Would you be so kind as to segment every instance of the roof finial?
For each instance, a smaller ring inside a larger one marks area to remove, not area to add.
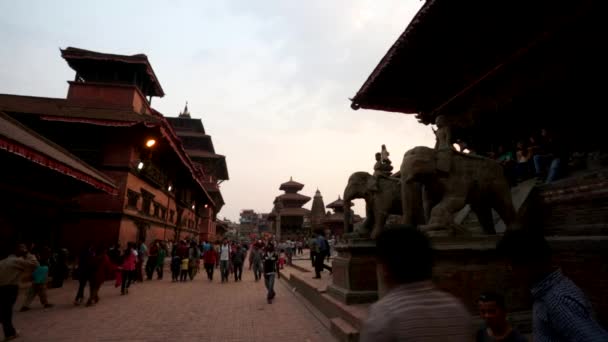
[[[188,110],[188,101],[186,101],[185,106],[183,112],[180,113],[179,117],[188,118],[190,118],[190,114]]]
[[[291,175],[290,177],[290,181],[293,181],[293,179]]]

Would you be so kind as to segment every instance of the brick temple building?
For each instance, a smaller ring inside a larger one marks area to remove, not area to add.
[[[288,182],[281,184],[279,189],[284,191],[285,193],[276,197],[274,201],[274,206],[272,211],[269,216],[269,219],[272,223],[273,228],[278,240],[295,239],[310,235],[310,210],[301,207],[312,198],[298,193],[303,189],[304,184],[298,183],[291,178]]]
[[[130,56],[100,53],[70,47],[61,51],[61,55],[75,72],[75,78],[69,82],[67,98],[51,98],[0,94],[0,110],[6,113],[13,124],[31,133],[29,137],[23,136],[10,139],[13,145],[28,146],[42,156],[36,156],[29,152],[18,152],[26,158],[53,171],[42,171],[31,183],[23,170],[32,169],[32,164],[10,155],[3,164],[3,173],[13,175],[0,179],[1,186],[19,192],[23,189],[32,188],[37,202],[53,201],[61,204],[61,214],[54,220],[38,225],[37,230],[15,237],[58,248],[66,247],[73,251],[78,250],[88,241],[103,244],[141,240],[149,242],[155,239],[176,239],[199,236],[199,231],[205,226],[209,211],[217,212],[217,205],[207,190],[208,184],[203,182],[204,172],[193,163],[173,128],[162,114],[151,107],[152,97],[163,97],[164,92],[146,56],[141,54]],[[45,220],[45,209],[34,209],[41,206],[31,206],[34,212],[22,207],[14,215],[21,215],[23,221]],[[70,176],[64,180],[58,173]],[[20,143],[16,138],[28,139]],[[14,222],[14,218],[2,219]],[[17,149],[9,146],[8,151]]]
[[[559,179],[542,185],[531,182],[531,190],[518,197],[525,182],[513,189],[514,204],[528,229],[541,229],[554,250],[554,258],[564,271],[589,297],[601,323],[608,326],[608,298],[605,294],[608,286],[608,228],[607,140],[603,138],[606,130],[597,118],[605,111],[606,50],[597,42],[606,41],[606,21],[603,15],[603,1],[547,1],[527,2],[524,11],[519,3],[508,1],[483,1],[459,2],[438,0],[425,2],[422,8],[373,71],[352,100],[352,107],[413,114],[425,125],[433,124],[438,116],[444,116],[449,124],[454,142],[461,139],[477,154],[490,156],[497,146],[513,151],[517,141],[534,143],[542,129],[547,129],[559,145],[560,158]],[[504,293],[514,316],[524,317],[521,329],[530,330],[530,297],[528,289],[517,284],[496,257],[494,248],[497,237],[485,237],[476,241],[472,239],[466,249],[436,240],[436,276],[439,286],[457,295],[474,313],[476,300],[481,291],[493,290]]]
[[[182,142],[187,154],[194,163],[199,180],[204,186],[213,201],[215,205],[204,209],[199,235],[201,240],[214,241],[217,237],[216,231],[217,221],[217,214],[221,209],[225,203],[220,190],[220,184],[229,179],[225,155],[216,154],[211,135],[206,134],[202,119],[192,118],[186,103],[184,110],[180,113],[178,117],[168,117],[167,119],[171,124]]]

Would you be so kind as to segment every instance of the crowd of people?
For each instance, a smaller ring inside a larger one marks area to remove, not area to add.
[[[513,144],[500,144],[490,151],[483,153],[476,151],[464,141],[457,141],[460,151],[475,154],[480,154],[491,159],[495,160],[503,166],[507,178],[513,186],[523,181],[536,177],[537,181],[543,183],[550,183],[564,176],[569,166],[573,166],[571,155],[559,137],[549,130],[543,128],[537,134],[531,135],[526,139],[519,140]]]
[[[414,227],[402,225],[389,226],[378,235],[376,242],[380,274],[388,292],[378,301],[372,305],[362,330],[360,342],[405,341],[471,341],[473,336],[476,342],[502,341],[507,342],[524,342],[528,339],[507,321],[507,306],[503,296],[493,291],[482,293],[477,302],[480,317],[484,322],[475,335],[472,329],[473,323],[470,314],[464,304],[454,296],[438,288],[433,282],[433,249],[429,238],[422,232]],[[558,265],[553,263],[551,248],[541,233],[528,229],[521,229],[506,233],[497,246],[497,251],[504,259],[515,280],[520,281],[529,288],[533,302],[532,319],[533,341],[570,341],[593,342],[608,341],[608,333],[596,320],[590,303],[581,289],[562,273]]]
[[[157,240],[150,244],[129,242],[123,250],[119,243],[107,249],[90,243],[78,254],[72,275],[78,282],[74,305],[78,306],[84,303],[89,306],[96,305],[100,299],[99,292],[103,283],[108,280],[114,280],[114,286],[120,289],[121,295],[128,295],[133,283],[153,280],[155,273],[157,280],[163,280],[165,264],[168,259],[173,282],[185,282],[194,280],[202,263],[209,281],[213,281],[215,270],[219,269],[222,284],[228,282],[232,274],[235,283],[242,281],[243,268],[248,254],[249,270],[253,271],[256,282],[263,279],[266,289],[266,300],[271,304],[275,296],[274,285],[281,263],[281,256],[275,246],[277,241],[267,240],[259,240],[248,243],[241,243],[224,239],[213,244],[207,241],[199,243],[193,240],[183,240],[176,243]],[[13,307],[16,303],[19,290],[19,284],[23,281],[32,282],[20,311],[28,311],[34,299],[38,296],[44,309],[54,307],[48,300],[47,287],[62,287],[64,280],[69,277],[68,253],[64,249],[53,255],[49,248],[40,248],[20,244],[10,256],[0,261],[0,320],[4,329],[5,339],[10,340],[18,336],[12,324]],[[289,242],[281,243],[281,254],[286,254],[284,247],[291,252],[302,252],[303,244]],[[89,297],[84,301],[87,284],[89,288]]]

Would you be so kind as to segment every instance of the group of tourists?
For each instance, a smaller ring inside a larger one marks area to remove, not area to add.
[[[105,280],[115,279],[114,286],[120,289],[122,295],[129,295],[129,290],[134,283],[153,279],[155,272],[157,280],[162,280],[166,257],[170,257],[170,265],[173,282],[184,282],[195,278],[202,260],[209,281],[213,281],[214,270],[219,267],[222,283],[227,283],[232,273],[235,282],[241,282],[243,267],[249,254],[249,270],[253,271],[256,282],[263,278],[266,289],[266,300],[271,304],[275,296],[274,286],[275,278],[279,276],[279,254],[275,248],[276,242],[258,240],[249,245],[224,239],[221,243],[212,244],[206,240],[200,244],[193,240],[182,240],[175,244],[165,241],[154,241],[149,247],[144,243],[129,242],[123,250],[119,243],[107,249],[88,243],[77,258],[77,266],[72,273],[79,282],[74,304],[81,305],[84,300],[86,287],[89,286],[89,296],[86,302],[86,307],[99,303],[99,290]],[[51,255],[50,249],[43,249],[36,253],[25,245],[21,243],[10,256],[0,261],[0,317],[6,340],[15,339],[18,335],[12,323],[13,307],[16,302],[20,283],[24,279],[32,282],[20,311],[27,311],[34,298],[38,296],[44,308],[54,307],[47,299],[47,284],[61,285],[68,276],[67,252],[60,255]],[[55,269],[53,279],[49,284],[49,269]]]

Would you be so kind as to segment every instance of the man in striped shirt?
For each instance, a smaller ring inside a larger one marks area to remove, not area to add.
[[[533,342],[571,341],[592,342],[608,341],[608,334],[595,319],[591,305],[582,291],[568,278],[562,274],[561,270],[552,264],[551,249],[541,232],[535,232],[525,229],[508,232],[498,244],[497,248],[500,254],[507,258],[514,277],[526,283],[530,288],[533,300]]]
[[[471,317],[461,302],[451,295],[437,289],[431,281],[433,264],[431,243],[425,234],[415,228],[401,225],[387,227],[377,238],[376,245],[379,265],[389,292],[370,308],[370,313],[363,327],[360,342],[409,341],[447,341],[471,341],[473,337]]]

